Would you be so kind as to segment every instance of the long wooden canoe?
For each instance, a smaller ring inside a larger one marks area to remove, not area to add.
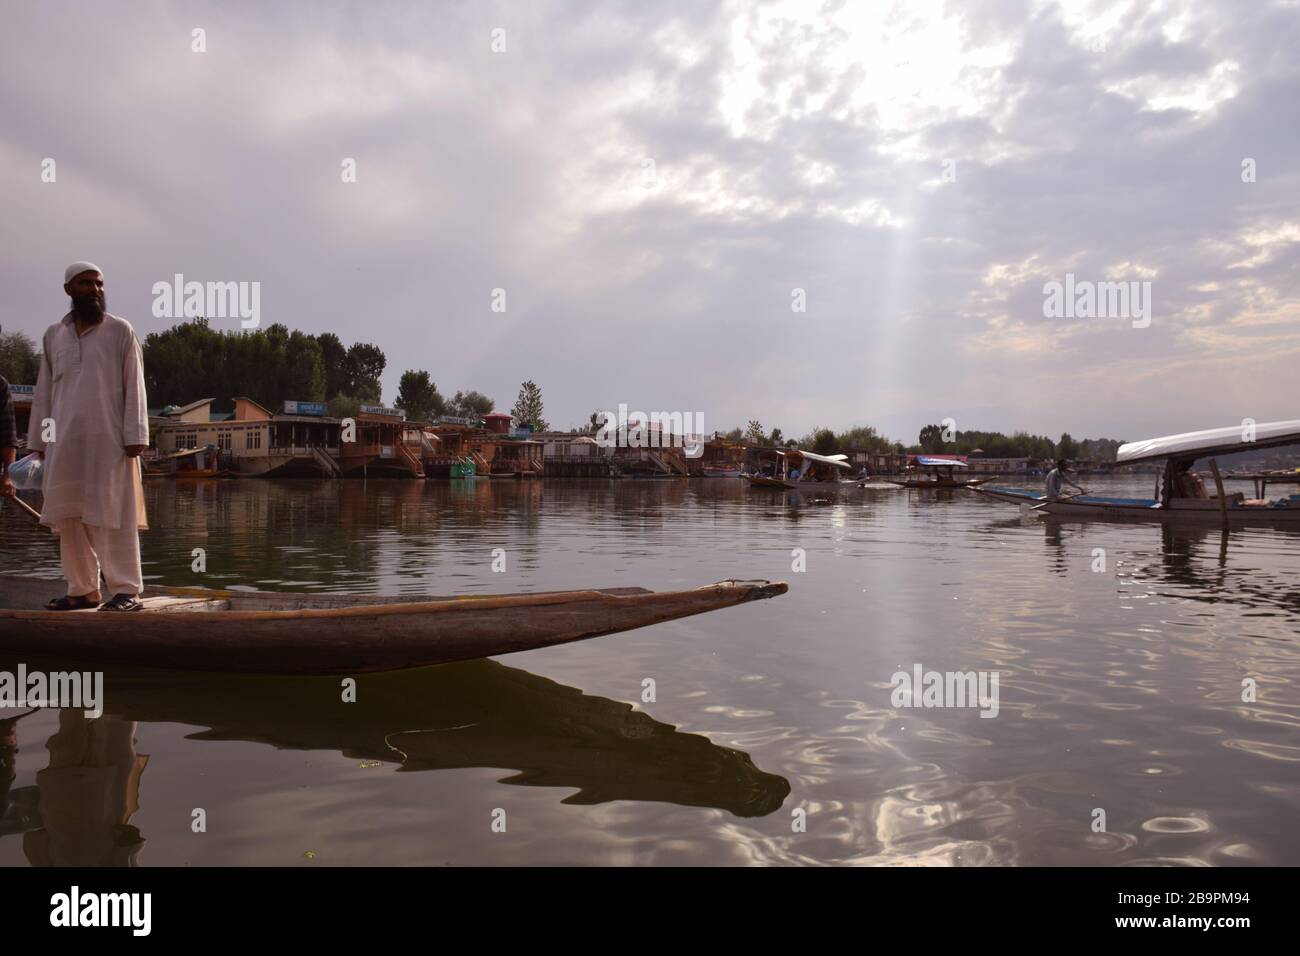
[[[782,594],[789,588],[785,582],[725,581],[691,590],[655,592],[640,587],[440,598],[286,593],[149,586],[142,612],[44,611],[44,603],[60,591],[60,581],[0,574],[0,652],[61,657],[87,663],[256,674],[312,675],[374,672],[501,655],[615,633]]]
[[[950,489],[973,488],[992,480],[988,477],[967,479],[945,478],[932,479],[922,478],[908,478],[900,480],[885,479],[891,484],[901,487],[913,489]]]

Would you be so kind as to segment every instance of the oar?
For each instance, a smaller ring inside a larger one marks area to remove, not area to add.
[[[1048,500],[1040,504],[1028,508],[1028,511],[1037,511],[1051,504],[1067,501],[1089,494],[1089,492],[1085,490],[1072,495]]]
[[[2,500],[8,500],[13,502],[35,519],[39,523],[41,519],[40,513],[15,495]]]

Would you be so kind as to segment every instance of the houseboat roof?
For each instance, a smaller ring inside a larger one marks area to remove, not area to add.
[[[918,455],[916,458],[916,464],[926,467],[959,467],[964,468],[968,467],[967,463],[958,459],[943,458],[931,456]]]
[[[272,423],[294,423],[317,424],[327,424],[336,425],[341,423],[341,419],[323,416],[283,414],[275,414],[269,421]]]
[[[242,401],[251,404],[264,413],[269,417],[273,416],[274,412],[264,406],[255,400],[246,396],[235,396],[232,400],[237,403]]]
[[[180,415],[205,405],[209,405],[215,400],[212,398],[206,398],[197,400],[182,406],[175,406],[175,405],[164,407],[161,411],[161,415],[165,417]]]
[[[1129,464],[1163,458],[1189,458],[1259,449],[1295,443],[1300,443],[1300,420],[1254,424],[1251,440],[1245,440],[1242,436],[1248,432],[1248,426],[1241,425],[1191,432],[1127,443],[1119,447],[1116,457],[1116,464]]]

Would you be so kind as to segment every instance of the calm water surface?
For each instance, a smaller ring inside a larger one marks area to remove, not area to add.
[[[503,658],[358,679],[358,702],[342,703],[338,679],[257,679],[109,672],[105,718],[48,710],[0,724],[0,789],[9,779],[0,831],[0,864],[717,864],[1300,864],[1300,533],[1021,519],[1015,509],[968,494],[869,488],[831,501],[754,491],[736,479],[661,482],[296,482],[148,483],[151,529],[143,538],[146,579],[160,583],[373,593],[477,593],[593,586],[691,587],[730,577],[789,580],[787,596],[642,630]],[[973,708],[894,709],[890,676],[917,664],[934,671],[997,670],[1001,711],[989,720]],[[11,508],[0,513],[0,570],[58,575],[54,541]],[[1149,481],[1089,480],[1092,490],[1149,495]],[[192,549],[206,550],[207,573],[191,571]],[[507,571],[491,571],[495,548],[505,549]],[[1256,681],[1257,701],[1242,702],[1244,679]],[[205,811],[207,832],[193,832],[196,808]],[[1096,809],[1105,810],[1105,832],[1093,832]],[[807,570],[791,571],[800,548]]]

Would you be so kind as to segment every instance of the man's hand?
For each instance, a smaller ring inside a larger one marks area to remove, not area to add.
[[[0,497],[16,497],[16,487],[10,478],[6,474],[0,477]]]
[[[128,457],[135,458],[139,456],[147,446],[145,445],[129,445],[125,447],[125,452]]]

